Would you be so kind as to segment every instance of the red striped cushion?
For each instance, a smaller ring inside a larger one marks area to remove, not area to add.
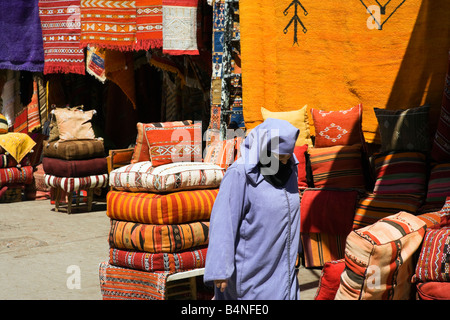
[[[426,181],[426,172],[427,168],[426,161],[426,155],[420,152],[388,152],[390,153],[376,155],[374,160],[376,179],[374,189],[374,194],[408,194],[425,195]]]
[[[355,145],[351,146],[337,146],[322,148],[311,148],[307,151],[310,155],[311,166],[313,177],[314,187],[318,188],[323,187],[350,188],[359,188],[364,189],[365,183],[362,167],[361,154],[361,145]]]
[[[18,167],[2,168],[0,170],[0,186],[10,185],[15,184],[31,184],[33,180],[33,166],[23,166],[25,167],[17,168]]]
[[[433,207],[433,209],[438,210],[445,204],[446,197],[450,196],[450,163],[442,163],[434,166],[431,171],[428,183],[428,187],[426,199],[426,204]]]
[[[202,248],[192,249],[176,253],[150,253],[118,249],[110,248],[109,255],[109,263],[113,265],[118,266],[151,272],[158,271],[178,272],[198,268],[203,268],[205,265],[207,247]]]
[[[381,219],[396,213],[403,211],[415,214],[421,205],[421,197],[413,195],[405,194],[368,194],[360,199],[358,205],[357,205],[353,222],[353,229],[356,229],[370,225]]]
[[[59,188],[67,192],[71,192],[81,190],[81,189],[92,188],[106,187],[108,184],[108,174],[97,175],[93,175],[85,177],[58,177],[48,174],[44,174],[44,180],[46,185],[55,188]]]
[[[107,216],[112,219],[138,222],[152,224],[176,224],[200,220],[208,220],[216,197],[218,193],[218,189],[206,189],[204,190],[199,190],[183,191],[166,194],[146,193],[138,193],[115,191],[108,192],[107,197]]]

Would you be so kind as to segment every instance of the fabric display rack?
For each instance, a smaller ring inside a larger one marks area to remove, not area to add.
[[[100,263],[99,272],[101,291],[104,299],[197,299],[195,276],[202,275],[206,257],[209,234],[209,218],[225,169],[218,165],[201,158],[201,141],[194,137],[201,137],[201,126],[194,124],[190,121],[137,124],[138,132],[135,149],[111,150],[109,160],[111,190],[107,193],[107,214],[111,219],[109,261]],[[179,142],[170,140],[173,132],[181,129],[190,133],[191,139],[183,148],[189,158],[183,162],[172,162],[173,151]]]
[[[94,193],[94,189],[108,187],[108,171],[102,138],[96,138],[91,125],[91,121],[94,111],[84,111],[79,107],[75,108],[58,108],[52,111],[52,120],[50,126],[50,134],[44,145],[42,164],[44,173],[44,181],[47,187],[51,188],[54,197],[55,211],[59,211],[61,204],[65,202],[67,206],[66,213],[71,214],[73,200],[79,207],[80,201],[87,202],[87,211],[91,211]],[[86,191],[82,200],[82,190]]]

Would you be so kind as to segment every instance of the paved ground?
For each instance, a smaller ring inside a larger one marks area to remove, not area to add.
[[[98,300],[102,299],[100,291],[98,275],[98,266],[100,262],[108,260],[108,234],[110,225],[109,219],[106,215],[106,204],[101,202],[94,203],[93,212],[76,212],[69,215],[62,212],[55,212],[49,200],[39,200],[35,201],[26,201],[8,204],[0,204],[0,300]],[[301,268],[299,275],[302,300],[312,300],[317,288],[320,270]]]

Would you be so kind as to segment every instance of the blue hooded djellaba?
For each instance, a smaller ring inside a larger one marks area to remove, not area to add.
[[[215,280],[227,280],[227,286],[223,293],[215,287],[215,299],[272,300],[292,300],[299,299],[299,288],[295,266],[299,246],[300,228],[300,203],[297,178],[297,166],[298,162],[293,153],[299,130],[286,121],[270,118],[253,129],[241,145],[241,156],[227,170],[222,182],[211,213],[209,241],[204,278],[205,284],[212,285]],[[278,159],[277,155],[292,155],[284,166]]]

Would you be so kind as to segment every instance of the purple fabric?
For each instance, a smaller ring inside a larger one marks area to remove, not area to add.
[[[220,186],[219,192],[214,204],[210,220],[210,229],[208,250],[205,269],[204,280],[207,285],[212,285],[214,280],[228,279],[228,285],[223,293],[215,288],[215,299],[238,299],[251,300],[255,299],[288,300],[299,299],[299,288],[295,268],[295,264],[299,248],[300,228],[300,203],[297,182],[297,160],[293,154],[290,161],[293,171],[285,186],[278,188],[271,185],[262,175],[257,164],[259,152],[267,146],[266,131],[274,128],[279,129],[280,139],[280,150],[288,151],[293,150],[298,133],[297,129],[284,120],[269,119],[253,129],[243,143],[241,150],[242,156],[228,168]]]
[[[39,15],[38,0],[22,0],[6,1],[0,1],[0,69],[5,69],[38,72],[42,72],[44,68],[44,54],[42,33]]]

